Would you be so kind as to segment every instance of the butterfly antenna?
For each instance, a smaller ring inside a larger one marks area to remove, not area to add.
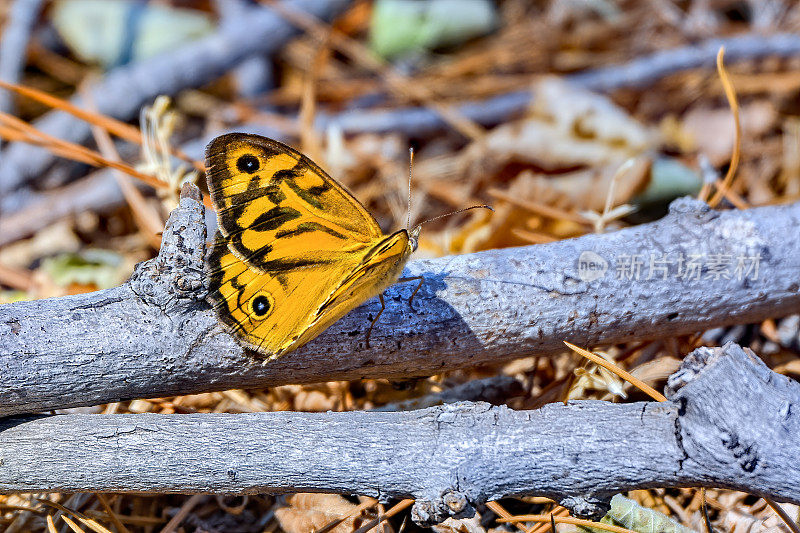
[[[409,163],[408,186],[407,213],[407,220],[406,229],[410,228],[410,219],[411,215],[410,211],[411,207],[411,194],[412,176],[412,172],[414,155],[414,151],[413,147],[409,147]]]
[[[494,213],[494,209],[488,205],[475,205],[448,213],[426,220],[422,222],[417,225],[418,227],[426,223],[430,222],[446,217],[467,211],[474,209],[488,209]]]

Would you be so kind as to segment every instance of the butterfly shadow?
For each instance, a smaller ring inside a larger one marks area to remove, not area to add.
[[[443,273],[424,272],[421,286],[411,298],[418,285],[417,280],[393,284],[383,292],[385,307],[375,324],[367,345],[367,333],[373,321],[381,310],[379,297],[371,298],[345,316],[308,344],[269,363],[288,372],[305,373],[311,365],[330,371],[328,379],[352,379],[356,377],[378,377],[397,378],[427,376],[453,368],[468,366],[473,358],[484,350],[483,344],[473,332],[458,310],[438,295],[453,291],[448,285],[456,281]]]

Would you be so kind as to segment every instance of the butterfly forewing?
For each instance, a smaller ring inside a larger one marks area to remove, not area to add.
[[[255,135],[227,134],[212,141],[207,150],[209,188],[216,209],[221,233],[228,238],[231,249],[239,258],[263,272],[338,260],[339,253],[360,250],[383,235],[374,219],[354,197],[309,159],[281,143]]]

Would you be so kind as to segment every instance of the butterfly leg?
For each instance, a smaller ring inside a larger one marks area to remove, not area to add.
[[[380,310],[372,321],[370,326],[366,335],[366,348],[370,348],[369,340],[373,328],[385,309],[385,303],[383,294],[379,294],[379,299],[381,304],[381,308]],[[423,276],[414,276],[416,277],[402,278],[397,279],[398,283],[418,280],[419,283],[412,293],[411,297],[409,299],[409,305],[410,305],[414,297],[421,287],[424,281]]]
[[[422,286],[424,282],[424,276],[415,276],[413,277],[403,278],[399,278],[397,282],[399,283],[413,281],[419,281],[417,286],[412,293],[412,294],[408,301],[410,306],[415,295],[419,291]]]
[[[382,314],[385,309],[385,303],[384,299],[383,294],[379,294],[379,299],[381,304],[381,308],[380,310],[372,321],[366,335],[366,348],[370,348],[369,340],[373,328],[375,324]]]

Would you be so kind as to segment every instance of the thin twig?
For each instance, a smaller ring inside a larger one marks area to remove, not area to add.
[[[26,142],[46,147],[53,153],[69,159],[99,167],[103,166],[113,168],[132,176],[155,188],[163,187],[164,183],[152,176],[145,174],[122,162],[111,160],[94,151],[77,144],[51,136],[20,119],[11,115],[0,112],[0,121],[21,135],[13,140]]]
[[[34,88],[0,81],[0,87],[28,97],[52,108],[66,112],[94,126],[99,127],[123,139],[141,146],[142,142],[141,131],[135,127],[106,115],[83,109],[66,100],[61,99]],[[193,165],[198,170],[204,173],[205,167],[202,162],[190,158],[179,149],[172,149],[172,154],[181,159]]]
[[[376,73],[388,86],[391,91],[407,98],[419,100],[439,115],[459,132],[474,141],[481,141],[485,136],[484,129],[455,109],[436,102],[436,95],[426,88],[383,62],[368,49],[360,43],[333,28],[326,28],[325,24],[307,13],[297,11],[273,0],[261,0],[272,7],[288,20],[323,42],[328,38],[335,48],[363,67]]]
[[[489,189],[488,194],[496,199],[505,201],[515,206],[529,211],[537,215],[557,220],[568,220],[584,226],[591,227],[592,223],[588,218],[579,213],[569,211],[553,206],[514,196],[506,191],[498,189]]]
[[[178,512],[165,526],[161,531],[161,533],[174,533],[175,530],[194,508],[208,498],[206,495],[200,494],[195,494],[186,500]]]
[[[741,141],[742,133],[739,107],[736,93],[729,76],[724,66],[723,59],[725,50],[724,47],[719,50],[717,57],[717,68],[721,82],[724,88],[726,97],[729,103],[734,120],[735,128],[735,138],[733,148],[733,152],[728,170],[722,183],[709,201],[709,205],[715,207],[725,195],[726,191],[730,189],[738,167],[741,150]]]
[[[800,54],[800,36],[793,34],[779,34],[767,36],[753,33],[722,39],[710,39],[701,43],[658,52],[637,58],[624,64],[603,67],[567,76],[567,80],[576,85],[594,91],[606,92],[625,87],[635,88],[646,86],[664,77],[690,69],[712,66],[720,47],[725,47],[728,60],[732,62],[769,56],[788,57]],[[433,133],[446,127],[447,123],[433,111],[417,107],[406,107],[384,111],[371,109],[347,111],[336,115],[319,115],[316,127],[324,130],[333,123],[346,133],[383,132],[400,132],[417,136]],[[528,108],[532,102],[532,93],[528,91],[514,91],[487,99],[465,102],[453,107],[463,116],[479,124],[492,125],[504,122]]]
[[[497,502],[493,501],[488,501],[490,502],[486,502],[486,507],[493,511],[496,514],[502,518],[497,520],[508,520],[517,528],[525,533],[532,533],[532,530],[528,528],[523,524],[519,521],[513,521],[513,515],[510,513]]]
[[[345,515],[333,520],[321,528],[315,531],[314,533],[327,533],[335,528],[346,520],[350,518],[358,515],[368,508],[375,506],[377,502],[370,498],[368,500],[353,508]]]
[[[789,529],[794,533],[800,533],[800,527],[795,520],[791,518],[787,512],[776,502],[770,498],[764,496],[764,499],[767,503],[773,510],[782,520]]]
[[[387,519],[399,513],[414,504],[414,499],[403,499],[379,517],[371,520],[353,532],[356,533],[366,533],[374,528]]]
[[[26,195],[24,207],[8,214],[0,215],[0,225],[4,229],[0,234],[0,246],[10,243],[29,236],[57,221],[81,212],[88,211],[98,213],[107,213],[125,204],[125,199],[118,185],[113,169],[107,168],[93,172],[87,176],[62,187]]]
[[[110,520],[113,522],[119,533],[129,533],[129,530],[126,528],[117,515],[113,510],[104,495],[100,493],[96,493],[95,495],[98,500],[101,504]]]
[[[529,515],[519,515],[508,518],[501,518],[497,520],[500,522],[507,522],[514,523],[531,521],[549,524],[551,520],[560,523],[576,525],[588,528],[605,530],[615,533],[639,533],[629,529],[609,524],[571,517],[554,517],[552,514],[548,515],[541,515],[531,514]]]
[[[0,264],[0,285],[4,285],[22,291],[31,291],[34,287],[35,284],[31,273],[25,270],[10,267]]]
[[[113,169],[118,184],[130,208],[136,222],[145,239],[154,249],[159,249],[161,242],[160,236],[163,226],[163,221],[160,214],[148,203],[142,194],[131,181],[129,176]],[[117,161],[121,159],[107,131],[92,125],[92,132],[98,146],[105,157],[110,160]]]

